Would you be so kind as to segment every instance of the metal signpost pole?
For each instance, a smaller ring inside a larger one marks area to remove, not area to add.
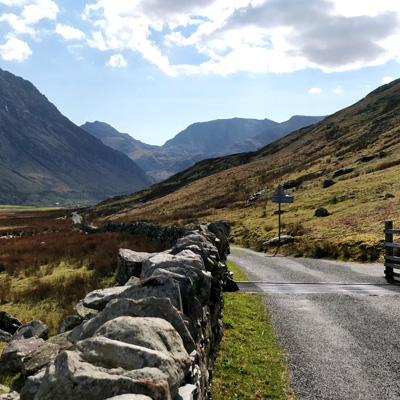
[[[279,219],[278,227],[279,235],[278,233],[279,241],[279,247],[281,244],[281,203],[279,200],[279,207],[278,216],[279,214],[278,221]]]
[[[278,244],[280,247],[281,241],[281,203],[293,203],[293,197],[288,195],[284,192],[284,190],[280,184],[279,184],[274,193],[272,198],[272,202],[275,203],[279,203],[278,220],[278,228],[279,234],[278,240],[279,240]]]

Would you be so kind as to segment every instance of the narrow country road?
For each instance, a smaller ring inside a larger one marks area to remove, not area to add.
[[[273,257],[248,250],[233,247],[229,258],[245,272],[254,283],[240,285],[241,290],[256,292],[266,291],[266,301],[289,364],[292,385],[299,399],[338,400],[377,400],[400,399],[400,286],[389,285],[384,278],[382,264],[362,264],[298,258]]]

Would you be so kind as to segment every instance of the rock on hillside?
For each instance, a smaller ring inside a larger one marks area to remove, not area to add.
[[[55,202],[70,204],[74,202],[95,202],[116,195],[131,193],[149,186],[151,182],[146,173],[125,155],[106,146],[102,142],[78,127],[61,114],[54,105],[29,82],[8,72],[0,70],[0,204],[51,204]]]

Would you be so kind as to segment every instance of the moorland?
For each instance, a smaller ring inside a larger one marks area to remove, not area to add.
[[[0,209],[0,303],[1,311],[5,311],[22,321],[40,319],[48,325],[51,333],[55,334],[62,319],[71,314],[77,302],[93,289],[113,286],[119,248],[128,248],[133,250],[154,252],[164,250],[160,245],[140,237],[122,233],[107,232],[89,235],[86,234],[72,224],[71,210],[67,209],[44,210],[32,209]]]

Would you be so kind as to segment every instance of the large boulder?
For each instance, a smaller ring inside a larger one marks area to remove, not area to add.
[[[191,384],[187,384],[179,388],[179,396],[177,400],[194,400],[198,399],[198,395],[199,395],[197,386]]]
[[[120,285],[125,285],[128,280],[132,277],[140,277],[143,262],[147,260],[154,255],[154,253],[138,252],[128,249],[119,249],[118,262],[116,278],[116,282]]]
[[[342,168],[334,172],[333,177],[333,178],[347,174],[351,173],[354,169],[352,168]]]
[[[73,329],[77,326],[81,324],[83,319],[79,316],[79,315],[75,314],[74,315],[70,315],[65,317],[62,321],[59,327],[58,331],[59,335],[69,331]]]
[[[56,399],[69,400],[103,400],[119,395],[131,393],[147,395],[153,400],[171,400],[167,376],[157,368],[146,368],[129,371],[119,367],[110,369],[93,365],[83,360],[77,352],[66,351],[58,355],[55,360],[39,373],[27,379],[26,383],[21,392],[21,400],[52,400]]]
[[[67,338],[67,332],[56,336],[54,336],[39,345],[36,349],[31,352],[22,360],[23,364],[22,372],[24,376],[28,376],[34,374],[53,360],[62,351],[71,349],[73,345]]]
[[[77,343],[76,348],[82,359],[96,366],[103,367],[108,369],[121,368],[127,371],[136,370],[146,368],[156,368],[163,372],[167,377],[170,392],[173,397],[178,393],[179,387],[185,376],[185,370],[172,358],[173,352],[171,355],[164,351],[157,351],[147,347],[139,346],[100,336],[84,340]]]
[[[74,314],[81,318],[82,320],[86,320],[91,318],[98,314],[99,310],[85,306],[84,303],[84,299],[81,299],[74,308]]]
[[[172,278],[179,282],[182,300],[183,302],[184,294],[189,289],[190,293],[194,292],[193,295],[198,298],[201,304],[204,305],[208,302],[210,296],[212,277],[210,272],[206,272],[189,266],[185,267],[173,266],[161,267],[147,271],[145,271],[153,276],[160,276],[160,275]],[[186,305],[182,303],[184,311]],[[187,289],[186,285],[192,286]]]
[[[152,275],[155,269],[159,268],[163,268],[167,269],[173,267],[184,268],[188,267],[200,270],[201,271],[205,271],[205,267],[203,259],[200,255],[196,254],[192,251],[187,249],[183,251],[176,255],[172,254],[160,253],[150,258],[144,262],[140,277],[141,279],[148,278]]]
[[[329,180],[324,180],[323,183],[323,188],[327,188],[335,184],[336,182],[332,180],[328,179]]]
[[[219,252],[216,246],[206,239],[205,235],[198,232],[193,232],[177,241],[175,245],[169,252],[171,254],[178,255],[185,250],[189,250],[196,254],[200,255],[204,262],[207,271],[213,271],[218,265],[220,259]],[[200,229],[203,227],[205,231],[209,231],[205,225],[200,225]]]
[[[278,236],[267,241],[263,242],[263,245],[268,246],[276,246],[289,243],[294,241],[294,240],[293,236],[289,235],[281,235],[280,240]]]
[[[299,187],[302,183],[302,181],[300,180],[296,180],[290,180],[284,183],[283,185],[283,189],[288,189],[295,188]]]
[[[330,214],[327,209],[323,208],[318,208],[315,212],[315,214],[313,214],[317,217],[326,217],[330,215]]]
[[[131,286],[124,286],[124,291],[122,291],[119,297],[122,298],[128,298],[136,300],[148,297],[165,298],[169,298],[172,304],[178,311],[182,311],[182,303],[179,285],[175,280],[168,277],[158,276],[153,276],[149,278],[141,281]]]
[[[149,297],[138,300],[126,299],[127,298],[116,299],[107,304],[106,308],[94,318],[84,324],[84,327],[77,339],[82,340],[93,336],[98,329],[107,322],[121,316],[142,317],[152,317],[161,318],[169,322],[179,334],[183,341],[186,350],[189,353],[194,350],[195,346],[193,339],[182,317],[182,315],[172,304],[169,298],[161,298]]]
[[[13,340],[5,347],[2,353],[0,361],[2,367],[11,372],[19,372],[23,371],[23,359],[29,354],[35,350],[44,342],[42,338],[33,337],[28,339]]]
[[[196,327],[201,325],[203,314],[203,309],[195,289],[195,285],[191,278],[181,273],[176,273],[166,269],[157,269],[153,278],[164,278],[172,280],[177,283],[179,288],[183,314],[189,319],[189,326],[190,332],[194,339],[198,340],[198,331]]]
[[[7,393],[3,394],[0,394],[0,400],[20,400],[20,394],[14,391],[12,392]]]
[[[119,317],[107,322],[96,331],[94,337],[100,336],[114,340],[138,346],[144,347],[170,355],[174,361],[182,370],[185,376],[188,371],[190,364],[190,358],[184,347],[182,339],[170,323],[160,318],[136,317]],[[75,345],[78,346],[80,342]]]
[[[86,295],[83,301],[83,306],[87,308],[101,311],[105,307],[107,303],[113,299],[118,298],[127,288],[123,286],[119,286],[115,287],[95,290]]]
[[[2,311],[0,313],[0,329],[11,334],[14,334],[21,325],[21,322],[6,312]]]
[[[34,320],[29,322],[25,323],[19,327],[13,336],[11,340],[15,340],[28,339],[34,337],[40,338],[46,340],[47,340],[49,331],[48,326],[43,322],[39,320]]]
[[[10,388],[8,388],[8,387],[1,384],[0,385],[0,392],[1,394],[8,393],[10,392]]]
[[[10,340],[12,336],[12,334],[8,332],[4,331],[0,329],[0,342],[6,342]]]
[[[394,195],[390,193],[386,193],[384,197],[384,201],[385,200],[392,198],[396,198],[395,197]]]

